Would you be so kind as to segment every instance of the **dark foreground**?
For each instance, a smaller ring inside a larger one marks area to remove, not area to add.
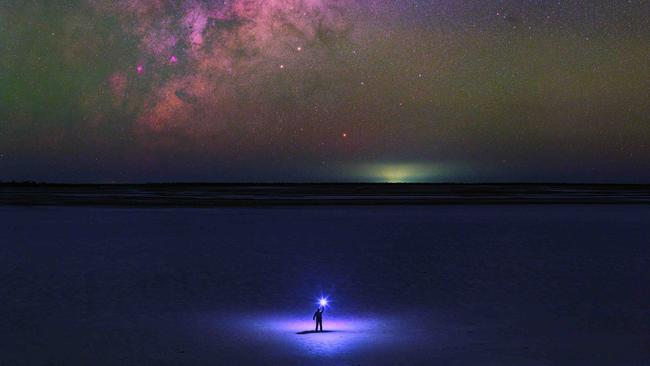
[[[650,206],[642,205],[441,205],[437,206],[244,208],[189,209],[185,208],[0,207],[0,365],[541,365],[650,365],[650,250]],[[321,290],[334,301],[323,317],[326,333],[311,333],[314,302]]]
[[[250,207],[291,206],[424,205],[457,204],[650,204],[650,185],[580,184],[151,184],[73,185],[0,183],[0,205],[33,206],[99,206],[122,207]]]

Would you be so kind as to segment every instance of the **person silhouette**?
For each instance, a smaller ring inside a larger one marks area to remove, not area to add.
[[[315,331],[318,332],[320,326],[320,330],[322,333],[323,329],[322,320],[322,315],[325,309],[324,307],[318,307],[315,312],[312,319],[316,321],[316,326]]]

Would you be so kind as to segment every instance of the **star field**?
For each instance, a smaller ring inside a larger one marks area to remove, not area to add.
[[[650,6],[645,1],[528,1],[318,0],[72,0],[53,2],[37,0],[28,2],[0,1],[0,180],[103,181],[387,181],[398,175],[403,181],[610,181],[647,182],[650,178]]]

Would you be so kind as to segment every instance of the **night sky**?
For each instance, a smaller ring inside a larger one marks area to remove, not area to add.
[[[34,0],[26,1],[0,0],[0,180],[31,180],[65,182],[230,181],[367,181],[416,182],[469,181],[650,182],[650,2],[642,0],[427,0]]]

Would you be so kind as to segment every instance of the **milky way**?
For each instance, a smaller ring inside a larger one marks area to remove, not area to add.
[[[265,88],[268,78],[283,73],[292,73],[296,67],[305,68],[304,64],[312,64],[335,44],[339,38],[348,36],[354,25],[351,18],[355,4],[351,1],[284,0],[272,1],[245,1],[143,1],[99,2],[94,5],[99,9],[116,13],[125,32],[136,36],[140,41],[139,62],[111,75],[111,90],[117,103],[124,103],[129,83],[146,83],[151,87],[137,118],[143,133],[172,131],[176,134],[202,135],[222,128],[235,104],[241,104],[238,89],[252,90],[244,96],[247,100],[264,97],[254,90]]]
[[[54,3],[42,1],[0,5],[0,58],[5,66],[0,73],[0,166],[3,172],[0,179],[105,180],[379,180],[406,175],[426,180],[608,180],[614,175],[633,181],[646,178],[650,161],[649,51],[648,5],[638,0],[619,4],[599,0],[587,6],[576,2],[328,0],[70,0]]]

